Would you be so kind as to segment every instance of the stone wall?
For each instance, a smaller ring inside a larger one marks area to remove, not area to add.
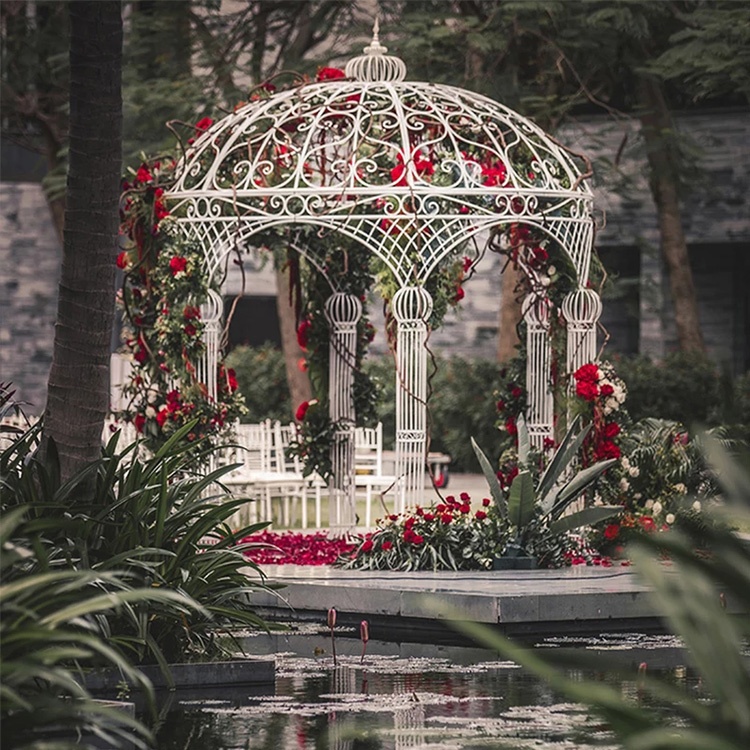
[[[47,380],[51,362],[57,306],[57,296],[61,257],[61,248],[40,183],[4,183],[0,184],[0,381],[11,382],[16,390],[16,398],[29,403],[25,408],[28,414],[41,414],[45,406]]]

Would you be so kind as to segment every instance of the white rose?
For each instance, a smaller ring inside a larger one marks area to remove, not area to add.
[[[654,504],[654,500],[652,499],[647,499],[645,503],[645,507],[646,509],[650,509],[653,508]]]
[[[554,265],[550,265],[547,270],[549,275],[552,276],[554,276],[556,272],[556,268]]]
[[[700,511],[701,509],[701,502],[698,500],[697,500],[693,503],[692,508],[696,511]]]
[[[687,492],[687,488],[685,484],[683,483],[679,483],[675,484],[674,489],[678,494],[686,494]]]
[[[621,464],[624,470],[629,470],[630,466],[630,464],[629,459],[625,456],[623,456],[621,460]]]
[[[619,484],[619,489],[624,492],[628,490],[630,486],[630,484],[627,479],[623,477],[623,478],[620,479]]]
[[[551,281],[550,277],[545,275],[546,276],[541,276],[540,280],[542,285],[542,286],[546,287],[550,285]]]
[[[659,501],[655,501],[653,504],[653,515],[659,515],[662,511],[663,507],[661,503]]]
[[[668,514],[667,514],[665,519],[667,524],[673,524],[675,520],[675,518],[674,514],[670,513]]]
[[[634,466],[632,466],[629,470],[628,472],[631,477],[638,477],[640,473],[640,471],[638,467]]]
[[[148,406],[145,410],[145,416],[148,418],[154,418],[156,415],[156,411],[154,407],[150,406]]]
[[[640,500],[642,496],[642,494],[640,493],[635,493],[634,495],[634,499],[636,500]]]

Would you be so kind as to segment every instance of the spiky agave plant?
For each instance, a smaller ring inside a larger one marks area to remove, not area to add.
[[[621,512],[621,506],[593,506],[565,515],[570,505],[582,496],[617,459],[611,459],[596,463],[579,471],[574,471],[574,463],[583,442],[590,429],[590,425],[579,430],[577,419],[571,426],[536,483],[530,465],[530,440],[524,417],[520,416],[517,421],[518,433],[518,459],[519,471],[511,486],[507,499],[499,483],[495,470],[484,453],[472,438],[472,445],[489,486],[497,511],[502,519],[511,529],[502,554],[508,557],[533,556],[536,544],[542,536],[558,535],[598,522]]]

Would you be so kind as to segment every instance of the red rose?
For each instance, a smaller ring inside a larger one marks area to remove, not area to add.
[[[601,395],[606,397],[612,395],[614,392],[613,386],[607,383],[601,385],[600,390]]]
[[[383,551],[387,551],[391,549],[393,545],[391,541],[384,541],[381,546]]]
[[[490,498],[486,498],[486,497],[482,499],[482,505],[485,507],[489,507],[491,503],[491,502]]]
[[[468,514],[470,511],[470,505],[467,503],[460,505],[460,512],[464,514]]]
[[[555,440],[551,438],[546,438],[546,436],[543,440],[543,450],[547,451],[548,450],[554,449],[555,445]]]
[[[324,67],[319,69],[315,79],[319,82],[329,80],[334,80],[347,77],[345,73],[342,69],[328,67]]]
[[[195,123],[195,132],[196,136],[206,132],[215,122],[209,117],[203,117]]]
[[[641,526],[646,532],[650,532],[654,531],[655,527],[655,523],[652,517],[648,516],[642,516],[637,520]]]
[[[505,407],[505,402],[501,400],[497,401],[496,406],[497,411],[501,412],[504,411]]]
[[[153,181],[153,176],[150,171],[146,164],[142,164],[137,171],[136,176],[134,182],[136,184],[146,184]]]
[[[598,383],[599,377],[599,370],[598,366],[592,363],[582,365],[574,374],[574,378],[578,381],[585,381],[593,383]]]
[[[481,510],[477,510],[475,514],[475,518],[480,521],[486,519],[487,517],[487,513]]]
[[[505,166],[500,160],[493,163],[482,165],[481,171],[484,178],[483,183],[486,187],[501,186],[507,181],[507,174]]]
[[[621,429],[619,424],[615,422],[610,422],[604,426],[602,433],[606,438],[613,438],[620,434]]]
[[[424,539],[422,535],[417,534],[413,534],[412,536],[411,543],[416,546],[418,546],[424,543]]]
[[[430,521],[434,520],[435,516],[435,515],[431,513],[425,512],[423,517],[425,521]]]
[[[465,297],[465,293],[464,289],[460,286],[457,286],[453,301],[456,303],[460,301]]]
[[[373,544],[372,540],[368,539],[362,544],[361,549],[362,552],[370,552],[373,548]]]
[[[117,268],[124,269],[128,266],[129,262],[129,254],[125,251],[123,251],[118,254],[116,261]]]
[[[195,336],[197,332],[196,327],[191,323],[187,323],[183,328],[185,335],[190,336]]]
[[[236,377],[236,373],[234,369],[230,368],[227,372],[227,381],[229,392],[231,393],[237,390],[238,386],[238,382]]]
[[[597,397],[599,390],[597,385],[587,380],[579,380],[576,385],[576,394],[580,397],[587,401],[592,401]]]
[[[515,419],[511,417],[505,423],[505,428],[509,435],[516,436],[518,432]]]
[[[154,215],[157,222],[169,215],[169,211],[161,200],[156,200],[154,204]]]
[[[134,424],[135,428],[138,433],[142,433],[146,422],[146,417],[140,413],[135,416],[134,420]]]
[[[183,314],[183,318],[186,320],[200,319],[201,315],[199,307],[190,305],[184,306]]]
[[[466,502],[470,502],[470,497],[469,493],[465,492],[461,492],[459,496],[461,501]]]
[[[463,259],[462,264],[462,268],[464,272],[465,273],[469,271],[473,263],[472,259],[468,256],[464,256]]]
[[[307,412],[309,408],[317,402],[314,398],[313,400],[302,402],[298,407],[296,411],[295,416],[296,420],[300,422],[304,421]]]
[[[445,513],[441,515],[441,522],[446,525],[451,523],[453,519],[453,515],[449,513]]]
[[[169,412],[167,408],[163,408],[156,414],[156,420],[159,426],[163,427],[169,416]]]
[[[595,458],[599,461],[619,458],[621,454],[620,448],[613,442],[609,440],[601,440],[595,447],[594,452]]]
[[[511,396],[515,399],[516,399],[520,398],[523,394],[523,390],[521,387],[517,386],[513,386],[511,390]]]
[[[170,260],[169,266],[173,276],[176,276],[178,273],[186,271],[187,265],[187,259],[182,256],[173,256]]]
[[[604,535],[606,539],[611,540],[615,539],[619,535],[620,527],[618,524],[610,524],[605,528]]]

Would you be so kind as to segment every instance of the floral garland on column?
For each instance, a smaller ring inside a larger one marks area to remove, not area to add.
[[[158,449],[178,428],[196,419],[196,427],[186,438],[192,442],[205,437],[214,438],[246,411],[234,372],[220,361],[217,366],[218,397],[211,399],[206,384],[198,379],[198,364],[204,352],[203,329],[200,306],[208,298],[209,284],[203,271],[203,252],[196,243],[185,240],[162,200],[176,164],[171,157],[143,162],[123,183],[120,235],[123,248],[117,258],[117,267],[123,271],[123,284],[116,298],[124,314],[124,350],[132,357],[133,367],[130,379],[123,387],[123,395],[129,399],[126,408],[115,415],[121,420],[132,422],[151,450]],[[197,133],[210,127],[211,121],[206,117],[195,126]]]

